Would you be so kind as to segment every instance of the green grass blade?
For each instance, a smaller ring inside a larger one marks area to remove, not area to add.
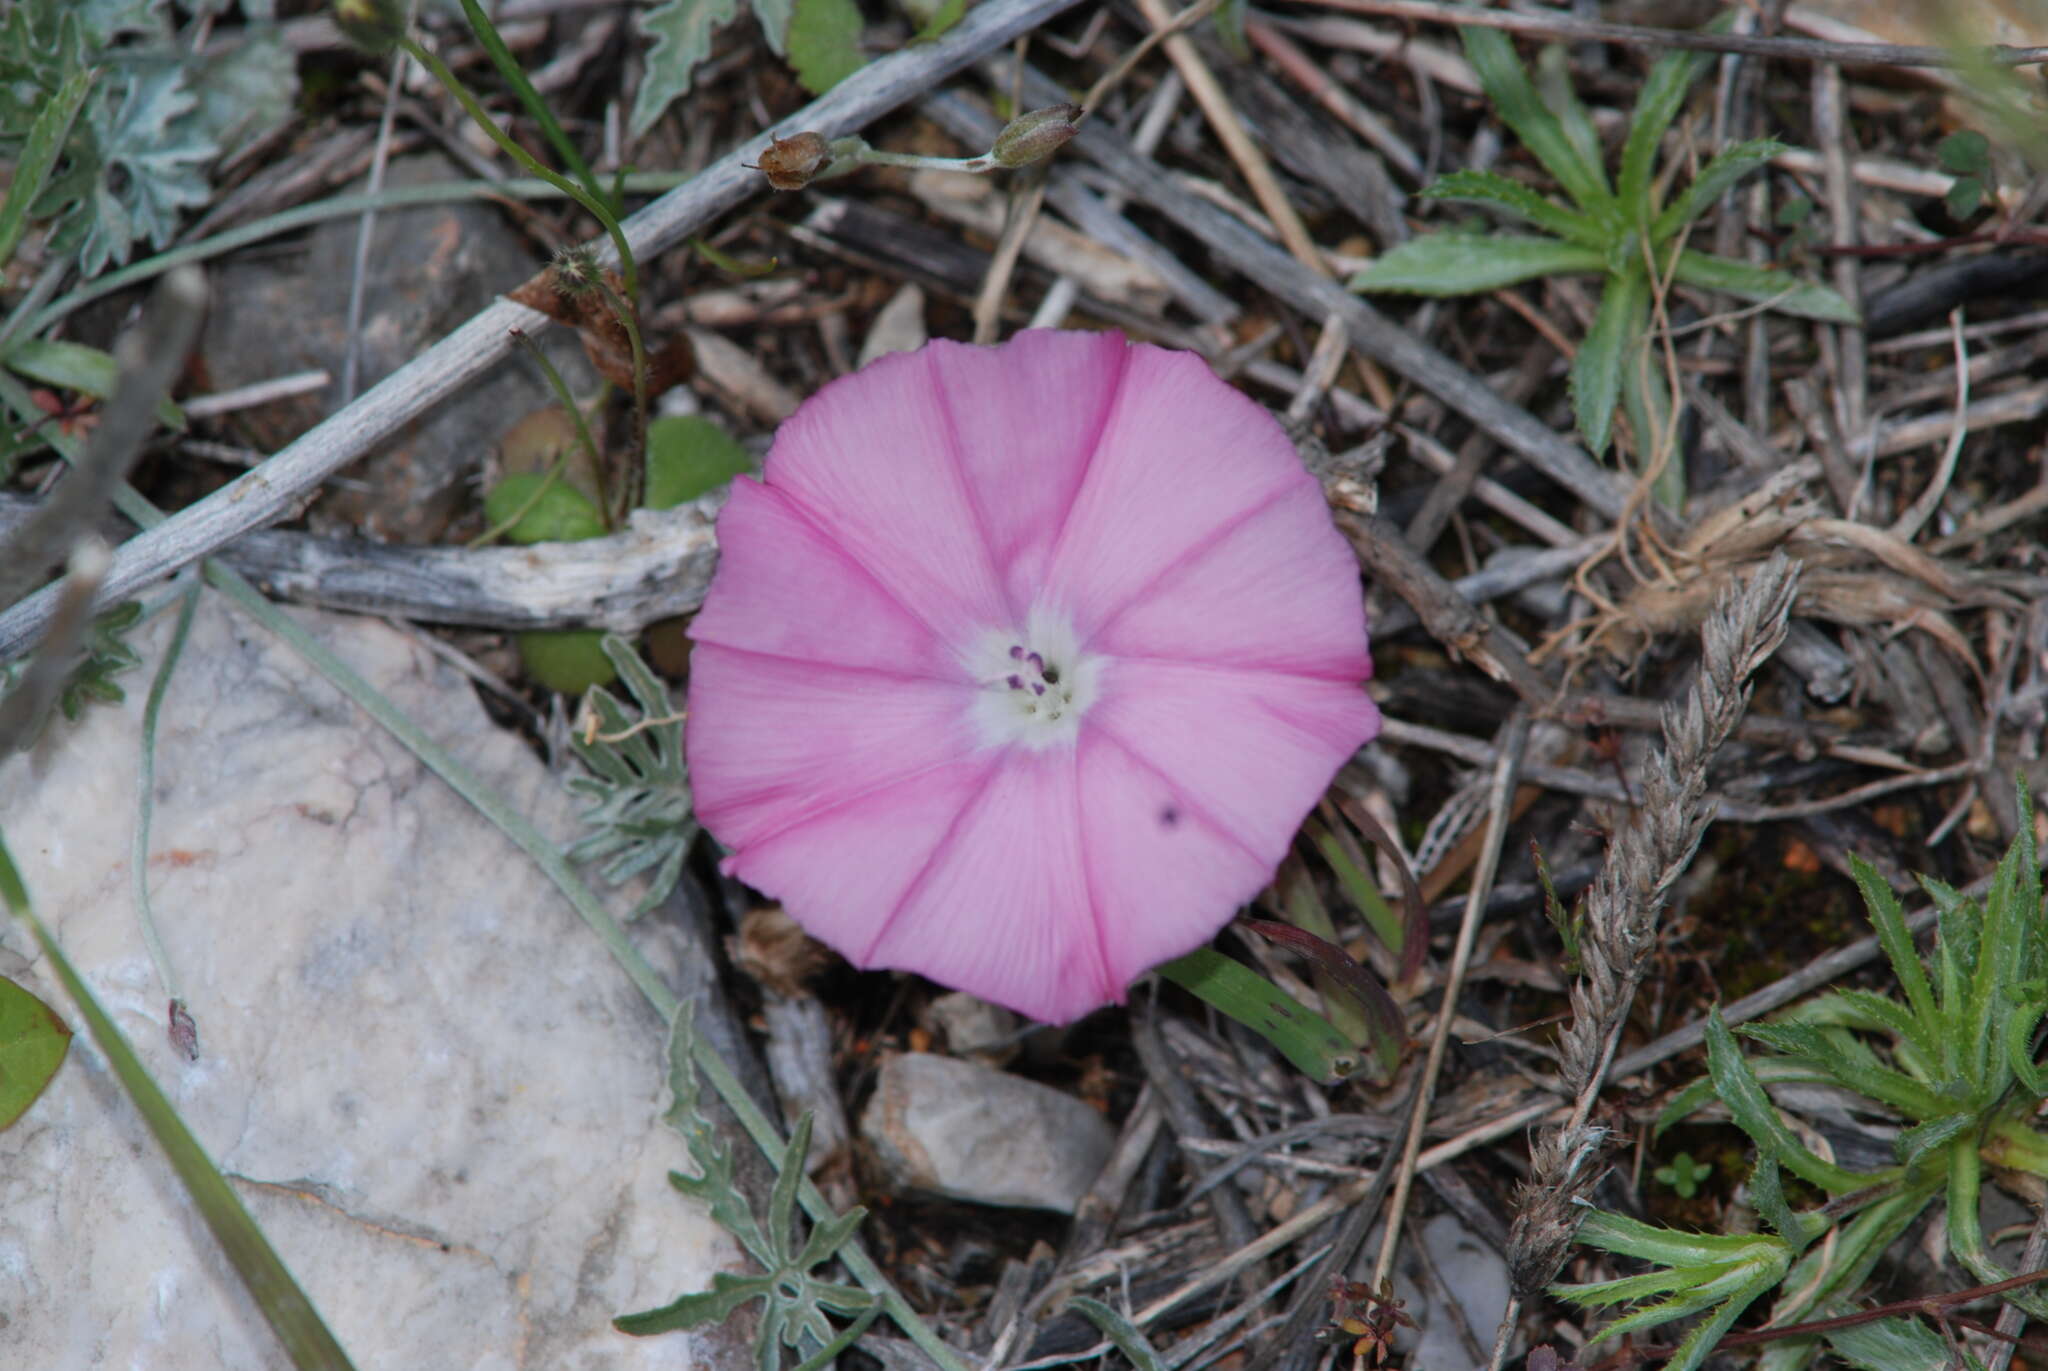
[[[0,894],[16,917],[27,923],[120,1082],[170,1162],[184,1188],[290,1358],[300,1370],[351,1371],[349,1359],[230,1186],[184,1124],[33,909],[11,856],[0,838]]]
[[[539,126],[544,136],[580,185],[595,199],[610,206],[616,215],[618,208],[554,116],[545,100],[531,83],[517,59],[511,52],[478,0],[462,0],[462,7],[473,33],[522,106]]]
[[[39,109],[18,154],[4,201],[0,201],[0,268],[5,268],[27,225],[29,213],[61,155],[72,126],[98,72],[89,67],[71,75]]]
[[[1362,1064],[1358,1051],[1333,1026],[1247,967],[1210,948],[1202,948],[1157,968],[1160,974],[1267,1039],[1299,1070],[1319,1081],[1332,1082],[1356,1073]]]
[[[1166,1365],[1139,1328],[1125,1316],[1110,1306],[1089,1297],[1081,1296],[1070,1300],[1070,1307],[1084,1316],[1123,1353],[1137,1371],[1166,1371]]]

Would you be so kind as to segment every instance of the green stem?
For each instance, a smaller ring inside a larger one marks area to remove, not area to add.
[[[462,7],[476,38],[524,108],[540,127],[543,135],[555,149],[558,155],[592,197],[614,204],[604,193],[592,170],[555,118],[551,109],[530,81],[478,0],[462,0]]]
[[[154,921],[149,892],[149,844],[155,792],[154,751],[160,708],[189,634],[200,588],[194,581],[180,593],[179,612],[169,645],[152,681],[141,723],[141,747],[138,777],[138,812],[131,860],[136,907],[145,944],[168,1000],[182,1000],[169,960]]]
[[[627,512],[638,505],[644,482],[649,415],[647,362],[636,310],[631,301],[635,297],[621,298],[599,272],[596,285],[628,336],[633,365],[635,433],[631,460],[626,466],[626,476],[616,494],[615,509],[607,511],[608,525],[614,529],[624,526]]]
[[[504,131],[447,65],[409,35],[399,41],[404,50],[424,67],[456,98],[471,118],[509,156],[582,206],[602,224],[614,244],[628,298],[638,299],[638,274],[636,261],[617,218],[600,199],[538,161]]]
[[[209,260],[254,243],[330,220],[348,218],[370,210],[397,209],[484,199],[536,200],[554,198],[565,194],[554,181],[518,178],[499,182],[457,182],[387,188],[381,192],[339,196],[301,206],[158,254],[99,277],[34,313],[24,326],[11,319],[4,336],[35,337],[88,303],[154,278],[179,265]],[[638,173],[624,178],[623,189],[632,194],[663,194],[691,178],[689,173]],[[62,276],[62,263],[54,274]]]

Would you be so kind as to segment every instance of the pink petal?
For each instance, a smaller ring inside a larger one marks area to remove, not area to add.
[[[1112,984],[1121,988],[1153,966],[1201,946],[1268,882],[1274,865],[1205,817],[1180,789],[1098,729],[1084,737],[1079,749],[1082,823],[1086,838],[1089,877]]]
[[[1286,487],[1272,501],[1223,526],[1164,569],[1098,629],[1090,647],[1117,656],[1155,657],[1253,667],[1354,681],[1370,676],[1363,607],[1354,554],[1332,525],[1320,490],[1310,482]]]
[[[727,867],[736,878],[783,901],[786,910],[811,933],[858,964],[864,964],[869,948],[967,807],[985,790],[1001,759],[991,753],[910,778],[811,816],[807,821],[734,851]]]
[[[1105,968],[1100,938],[1104,916],[1089,893],[1082,853],[1074,752],[1062,749],[1040,753],[1008,752],[987,786],[963,812],[859,962],[910,969],[1046,1022],[1065,1022],[1120,997],[1129,978],[1114,979]]]
[[[783,493],[743,477],[733,483],[731,494],[717,521],[722,556],[704,606],[691,625],[691,637],[699,643],[716,643],[798,660],[960,678],[956,655],[942,647],[929,628],[822,532]]]
[[[990,626],[1019,618],[998,580],[946,407],[934,392],[931,364],[921,352],[882,357],[855,375],[827,384],[782,425],[765,464],[765,481],[794,500],[808,518],[940,639],[957,646],[970,643]]]
[[[1379,729],[1377,708],[1358,684],[1280,673],[1143,660],[1119,660],[1106,681],[1103,697],[1085,719],[1083,729],[1099,728],[1178,790],[1189,807],[1212,826],[1237,838],[1271,870],[1279,862],[1298,827],[1339,766]]]
[[[700,641],[692,655],[691,705],[685,739],[699,818],[730,846],[741,850],[861,796],[969,757],[979,746],[964,704],[969,688],[959,682],[906,677],[875,670],[810,664]]]
[[[1047,557],[1109,420],[1131,349],[1120,334],[1036,330],[1021,333],[997,350],[935,340],[926,350],[934,393],[950,417],[962,468],[991,551],[1013,604],[1030,605]]]
[[[1071,614],[1083,639],[1192,550],[1294,488],[1315,484],[1270,414],[1216,378],[1199,356],[1142,345],[1132,348],[1113,411],[1053,553],[1045,584],[1047,600]]]

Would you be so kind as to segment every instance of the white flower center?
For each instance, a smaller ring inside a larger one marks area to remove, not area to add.
[[[1035,750],[1073,743],[1078,735],[1079,720],[1098,696],[1106,662],[1101,656],[1083,653],[1065,616],[1034,608],[1021,631],[991,630],[970,654],[969,666],[978,684],[970,710],[982,739],[993,745],[1016,744]]]

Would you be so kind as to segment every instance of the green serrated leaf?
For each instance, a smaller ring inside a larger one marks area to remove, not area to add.
[[[1824,1336],[1831,1349],[1851,1365],[1865,1371],[1983,1371],[1982,1363],[1958,1342],[1946,1339],[1917,1319],[1893,1317],[1833,1330]],[[1963,1359],[1959,1364],[1956,1358],[1959,1352]]]
[[[1461,32],[1467,56],[1501,119],[1511,128],[1565,190],[1580,209],[1597,216],[1614,214],[1614,199],[1597,155],[1590,157],[1572,139],[1559,117],[1541,101],[1509,38],[1498,30],[1466,26]]]
[[[737,1276],[724,1271],[713,1274],[711,1290],[681,1296],[670,1304],[659,1308],[616,1317],[612,1320],[615,1330],[634,1336],[650,1336],[722,1324],[747,1304],[770,1295],[772,1281],[766,1276]]]
[[[758,25],[771,50],[779,57],[785,56],[787,35],[793,9],[793,0],[753,0],[751,7]]]
[[[1727,189],[1744,176],[1760,168],[1787,150],[1784,144],[1770,139],[1756,139],[1730,145],[1711,159],[1681,195],[1657,217],[1651,231],[1652,242],[1662,244],[1685,226],[1709,211]]]
[[[587,801],[580,817],[587,834],[568,849],[577,862],[600,863],[604,877],[614,885],[652,869],[648,891],[634,912],[643,913],[660,903],[675,886],[697,829],[692,813],[681,723],[662,683],[623,639],[607,634],[601,646],[639,706],[638,716],[630,716],[620,702],[603,689],[592,689],[584,702],[599,724],[594,737],[579,731],[571,736],[571,747],[591,774],[569,780],[569,789]]]
[[[1426,197],[1453,202],[1482,204],[1530,223],[1558,238],[1599,249],[1605,243],[1604,231],[1588,216],[1567,208],[1506,177],[1489,171],[1461,170],[1441,177],[1421,192]]]
[[[739,0],[665,0],[636,16],[635,24],[641,34],[653,40],[645,58],[645,69],[630,120],[631,133],[637,138],[645,134],[671,103],[689,91],[694,68],[708,55],[713,30],[736,17]]]
[[[789,25],[786,56],[802,85],[814,95],[821,95],[866,64],[859,48],[865,22],[854,0],[796,0]]]
[[[1736,1122],[1765,1155],[1787,1170],[1830,1193],[1846,1193],[1881,1183],[1897,1172],[1855,1173],[1819,1158],[1796,1138],[1762,1088],[1716,1008],[1710,1009],[1705,1032],[1710,1071],[1717,1093]]]
[[[72,1033],[59,1016],[39,998],[11,980],[0,978],[0,1131],[10,1126],[30,1107],[53,1078],[64,1060]]]
[[[57,238],[65,244],[76,235],[79,271],[89,277],[126,262],[138,244],[153,248],[166,247],[175,235],[182,212],[204,206],[212,195],[204,169],[219,156],[220,148],[193,116],[200,106],[181,66],[172,60],[136,60],[117,100],[94,99],[92,121],[100,165],[89,193],[75,208]]]
[[[1570,390],[1577,427],[1590,452],[1599,457],[1606,450],[1611,437],[1614,412],[1622,392],[1626,370],[1636,364],[1647,326],[1650,295],[1647,274],[1639,268],[1608,277],[1593,323],[1575,356],[1570,375]],[[1638,433],[1637,441],[1647,447],[1651,435]]]
[[[1409,293],[1443,297],[1480,293],[1551,274],[1600,272],[1605,268],[1604,254],[1593,248],[1545,237],[1487,234],[1438,233],[1410,240],[1375,260],[1346,283],[1351,290]]]
[[[1842,295],[1827,286],[1805,281],[1772,269],[1687,249],[1681,254],[1675,269],[1676,281],[1700,288],[1725,291],[1738,297],[1764,303],[1781,312],[1826,322],[1853,325],[1861,322],[1860,314]]]
[[[1639,228],[1656,217],[1656,208],[1651,202],[1657,152],[1662,140],[1685,103],[1688,91],[1709,60],[1706,53],[1677,50],[1666,51],[1651,67],[1632,110],[1615,195],[1629,226]]]
[[[217,48],[195,65],[189,79],[199,101],[190,121],[194,128],[219,150],[217,155],[230,158],[294,116],[299,90],[297,56],[275,28],[244,28],[239,43]]]
[[[41,195],[65,147],[73,125],[93,85],[96,73],[81,69],[62,81],[50,99],[41,103],[20,150],[4,200],[0,200],[0,269],[10,260],[29,219],[30,207]]]

